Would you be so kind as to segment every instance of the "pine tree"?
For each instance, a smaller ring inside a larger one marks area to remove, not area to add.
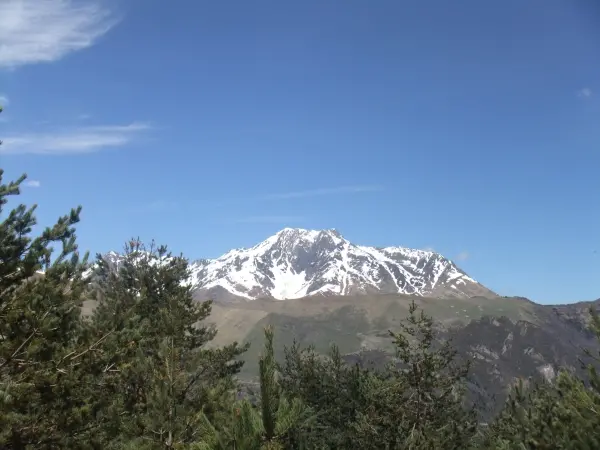
[[[296,398],[289,400],[282,392],[277,373],[277,365],[274,357],[273,340],[273,330],[268,326],[265,330],[265,344],[264,351],[259,360],[260,398],[257,409],[246,399],[238,402],[234,405],[229,424],[219,429],[210,425],[208,420],[203,428],[204,443],[197,446],[198,449],[225,450],[233,449],[240,450],[300,450],[317,447],[310,446],[309,436],[313,429],[316,417],[310,408],[304,405],[300,399]]]
[[[324,448],[334,449],[353,448],[380,450],[405,449],[467,449],[476,433],[477,423],[475,411],[464,404],[465,380],[468,373],[468,364],[459,364],[449,341],[439,343],[436,339],[433,320],[422,312],[417,315],[417,306],[413,302],[406,322],[399,333],[389,332],[396,347],[396,360],[381,371],[371,370],[345,364],[335,346],[328,358],[323,358],[310,349],[301,352],[296,344],[286,351],[286,361],[282,369],[284,392],[302,399],[317,412],[320,426],[317,444]]]
[[[600,448],[599,418],[600,404],[600,396],[594,391],[589,389],[582,381],[567,371],[561,371],[552,384],[543,381],[526,390],[520,382],[513,390],[504,409],[487,430],[480,448],[508,450],[543,449],[567,450],[573,449],[588,450]]]
[[[280,366],[282,393],[290,398],[299,398],[317,413],[318,423],[309,435],[311,448],[336,449],[354,448],[355,437],[352,425],[356,421],[359,412],[366,410],[369,390],[376,374],[355,365],[351,366],[344,362],[338,347],[333,344],[328,356],[318,355],[313,346],[302,350],[296,341],[291,347],[285,349],[285,362]]]
[[[74,209],[36,237],[32,237],[32,229],[36,224],[35,205],[29,208],[22,204],[9,212],[0,224],[0,447],[10,449],[83,448],[82,435],[93,426],[89,398],[94,388],[88,364],[98,344],[85,340],[79,309],[85,294],[85,283],[82,277],[87,256],[79,258],[74,226],[79,220],[80,208]],[[0,168],[0,214],[4,214],[8,198],[20,194],[19,188],[27,175],[21,176],[18,181],[2,184],[3,172]],[[52,255],[56,243],[63,247],[58,255]]]
[[[165,247],[151,246],[147,248],[137,240],[133,240],[126,246],[124,258],[115,268],[102,256],[98,256],[98,267],[94,274],[94,290],[99,304],[92,315],[92,325],[96,336],[109,335],[104,343],[102,356],[103,388],[98,400],[104,433],[96,439],[105,448],[122,448],[127,445],[142,449],[175,449],[196,442],[197,430],[205,416],[212,421],[229,408],[232,400],[231,392],[235,385],[233,377],[240,369],[243,363],[237,359],[247,348],[236,343],[220,348],[206,348],[207,344],[214,338],[216,331],[205,322],[211,312],[211,302],[196,302],[192,295],[192,287],[188,282],[190,274],[187,259],[169,253]]]
[[[306,439],[306,431],[313,423],[314,419],[309,408],[305,407],[299,398],[289,399],[283,395],[278,378],[278,371],[274,355],[273,338],[273,328],[268,326],[265,330],[265,345],[264,352],[259,361],[260,399],[261,421],[264,429],[263,446],[264,450],[290,448],[300,446]]]
[[[477,431],[477,422],[474,410],[465,405],[465,383],[469,365],[456,362],[456,352],[448,341],[439,344],[434,333],[433,320],[422,311],[417,315],[417,307],[413,300],[406,323],[401,324],[401,333],[389,332],[396,347],[397,362],[391,363],[381,377],[372,378],[367,409],[360,412],[358,420],[354,426],[356,433],[355,443],[360,449],[467,449]]]

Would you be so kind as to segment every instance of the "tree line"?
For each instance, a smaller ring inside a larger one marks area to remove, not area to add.
[[[326,357],[296,343],[286,350],[283,362],[274,360],[274,330],[265,328],[264,347],[259,360],[259,387],[254,396],[239,398],[238,377],[248,345],[235,342],[222,347],[208,346],[218,330],[208,324],[212,303],[194,301],[187,260],[151,243],[148,247],[136,240],[129,241],[117,267],[98,254],[91,274],[88,256],[80,253],[74,232],[82,208],[74,209],[34,237],[35,206],[18,205],[7,211],[9,197],[18,195],[25,176],[5,184],[0,168],[0,350],[0,449],[187,449],[191,450],[336,449],[600,449],[600,379],[591,363],[585,381],[564,368],[553,381],[515,387],[499,415],[489,424],[480,424],[476,408],[465,400],[469,364],[458,358],[449,341],[437,340],[434,321],[413,303],[406,321],[389,336],[396,349],[395,359],[382,371],[346,363],[335,345]],[[82,303],[92,301],[97,305],[90,315],[81,315]],[[600,337],[600,319],[592,312],[591,329]]]

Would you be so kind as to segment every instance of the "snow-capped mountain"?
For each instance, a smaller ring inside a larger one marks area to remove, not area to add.
[[[491,297],[497,295],[475,281],[448,259],[434,252],[397,247],[379,248],[355,245],[342,237],[336,230],[311,230],[286,228],[252,248],[232,250],[219,258],[212,260],[203,260],[192,263],[193,282],[197,287],[196,295],[200,298],[213,298],[218,300],[270,298],[282,300],[314,295],[396,293],[438,297],[443,296],[468,297],[478,295]]]

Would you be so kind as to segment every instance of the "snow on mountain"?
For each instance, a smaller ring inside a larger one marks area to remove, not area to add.
[[[395,293],[437,297],[497,296],[493,292],[481,285],[446,258],[435,252],[397,247],[380,248],[356,245],[348,241],[335,230],[309,230],[293,228],[286,228],[252,248],[232,250],[217,259],[205,259],[190,263],[191,277],[185,282],[195,287],[195,296],[200,299],[207,298],[222,301],[245,299],[269,298],[281,300],[317,295],[386,294]],[[123,256],[111,251],[103,257],[117,269]]]
[[[493,292],[478,283],[456,266],[453,262],[434,252],[397,247],[379,248],[355,245],[342,237],[336,230],[311,230],[286,228],[252,248],[232,250],[219,258],[192,263],[193,283],[198,287],[197,296],[220,299],[227,298],[243,298],[249,300],[264,297],[282,300],[315,295],[342,295],[380,293],[398,293],[425,296],[445,296],[468,297],[476,295],[495,296]]]

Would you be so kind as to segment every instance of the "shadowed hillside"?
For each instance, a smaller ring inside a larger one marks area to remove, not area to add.
[[[260,353],[264,326],[273,326],[276,335],[275,356],[283,359],[283,350],[296,340],[304,346],[314,345],[318,353],[326,353],[334,342],[348,361],[381,368],[388,362],[392,344],[387,330],[398,330],[400,322],[407,316],[412,299],[438,322],[439,339],[451,338],[460,357],[472,360],[471,398],[486,403],[491,412],[495,412],[505,397],[508,388],[518,380],[539,377],[552,378],[561,365],[580,373],[579,357],[582,347],[594,349],[597,345],[587,327],[590,302],[556,306],[539,305],[521,297],[506,297],[458,299],[427,298],[404,295],[377,295],[373,296],[338,296],[325,298],[311,297],[284,301],[262,300],[232,304],[215,304],[209,320],[220,329],[213,345],[222,345],[235,340],[250,342],[251,346],[245,357],[246,363],[240,376],[247,381],[255,380],[258,370],[256,362]]]

